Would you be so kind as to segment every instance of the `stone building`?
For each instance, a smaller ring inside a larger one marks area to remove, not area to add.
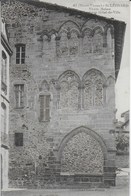
[[[8,186],[8,152],[9,146],[8,142],[9,118],[9,60],[12,53],[12,51],[9,45],[7,36],[5,23],[3,19],[1,20],[0,21],[0,33],[1,37],[0,44],[0,53],[1,57],[0,72],[1,77],[0,82],[0,105],[1,105],[0,112],[0,135],[1,146],[0,159],[0,166],[1,166],[0,170],[1,175],[0,178],[1,186],[0,184],[1,189],[6,189]]]
[[[125,23],[112,19],[102,17],[81,11],[60,6],[33,0],[2,0],[2,15],[5,19],[8,26],[9,40],[13,53],[11,60],[10,71],[10,139],[9,162],[9,177],[10,187],[79,187],[84,186],[88,187],[93,186],[115,185],[115,138],[110,134],[110,130],[114,130],[115,108],[115,81],[119,72],[123,43],[125,27]]]

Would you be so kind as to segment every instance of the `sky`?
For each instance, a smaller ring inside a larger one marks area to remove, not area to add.
[[[126,23],[126,27],[124,43],[123,49],[122,60],[121,62],[119,74],[117,79],[115,88],[116,98],[116,108],[117,110],[116,117],[118,120],[122,120],[121,117],[121,113],[125,112],[125,111],[129,110],[130,92],[130,83],[129,85],[130,78],[129,80],[130,74],[130,43],[129,38],[130,32],[129,17],[130,19],[129,10],[129,1],[127,0],[65,0],[39,0],[42,1],[47,2],[77,9],[97,14],[105,17],[112,18],[123,21]]]

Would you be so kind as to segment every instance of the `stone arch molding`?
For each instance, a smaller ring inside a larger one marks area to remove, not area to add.
[[[71,70],[68,70],[66,71],[60,75],[58,79],[59,81],[60,82],[64,80],[68,80],[67,81],[70,79],[73,81],[77,81],[80,85],[80,79],[78,75],[78,74]]]
[[[76,22],[69,20],[67,21],[61,25],[58,31],[58,36],[61,37],[62,32],[65,32],[67,34],[68,40],[70,38],[72,33],[76,33],[77,37],[80,37],[80,27],[79,26]]]
[[[51,90],[50,89],[50,87],[47,81],[45,80],[44,79],[41,83],[39,88],[40,92],[43,91],[43,92]]]
[[[69,56],[76,56],[80,53],[86,54],[95,53],[99,55],[103,54],[105,50],[104,51],[104,47],[107,47],[108,37],[107,33],[109,29],[110,30],[111,38],[112,40],[114,36],[114,30],[112,25],[105,22],[94,20],[96,19],[88,19],[84,24],[80,25],[76,22],[72,20],[68,20],[64,22],[56,29],[52,28],[51,30],[44,30],[38,33],[39,36],[38,41],[42,41],[48,45],[51,40],[54,44],[55,42],[57,43],[53,45],[56,47],[56,54],[58,57]],[[81,45],[83,49],[81,51]],[[81,39],[83,40],[81,44],[81,41]]]
[[[103,161],[107,159],[107,148],[105,143],[101,137],[94,131],[84,126],[82,126],[75,129],[65,136],[60,145],[58,151],[58,159],[61,163],[61,172],[63,173],[65,172],[71,174],[78,174],[97,175],[103,175],[104,172],[103,169],[105,161]]]

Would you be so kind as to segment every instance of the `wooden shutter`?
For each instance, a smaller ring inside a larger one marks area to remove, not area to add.
[[[19,88],[20,93],[19,97],[20,95],[20,107],[24,107],[24,85],[20,85],[20,90]]]
[[[25,46],[22,46],[21,57],[21,64],[24,64],[25,62]]]
[[[40,121],[43,121],[44,119],[44,96],[42,95],[40,95]]]
[[[16,64],[20,64],[20,46],[16,46]]]
[[[18,146],[23,146],[23,133],[15,133],[15,145]]]
[[[24,85],[22,84],[17,84],[19,85],[15,85],[15,94],[16,106],[17,108],[22,107],[24,107]]]
[[[50,95],[40,95],[40,121],[49,121],[50,119]]]
[[[50,119],[50,113],[49,115],[50,111],[50,96],[48,95],[46,96],[45,97],[45,120],[49,121]]]
[[[16,106],[18,109],[19,105],[19,86],[17,85],[15,85],[15,98]]]

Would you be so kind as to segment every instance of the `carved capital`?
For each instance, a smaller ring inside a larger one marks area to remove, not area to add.
[[[80,83],[78,87],[78,89],[84,89],[84,84],[82,83]]]
[[[58,41],[62,38],[58,35],[59,36],[56,36],[55,40]]]
[[[70,39],[71,37],[71,33],[69,32],[67,32],[67,38]]]
[[[53,79],[52,81],[51,79],[51,82],[56,90],[60,90],[61,88],[59,82],[58,84],[58,80]]]

